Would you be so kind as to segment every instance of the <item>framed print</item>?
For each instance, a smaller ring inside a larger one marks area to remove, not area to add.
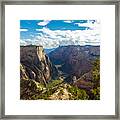
[[[1,20],[2,20],[1,29],[1,66],[1,118],[6,119],[79,119],[119,119],[119,60],[118,62],[119,54],[119,2],[115,1],[49,1],[17,1],[15,2],[11,1],[7,2],[8,1],[2,3],[2,9]]]

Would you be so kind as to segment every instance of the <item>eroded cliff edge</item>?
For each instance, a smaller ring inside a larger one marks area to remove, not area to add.
[[[35,82],[44,83],[46,86],[47,82],[48,82],[52,79],[56,77],[57,77],[57,69],[53,66],[48,57],[45,53],[43,48],[42,46],[38,46],[30,45],[28,46],[21,46],[20,49],[20,79],[23,80],[29,80],[31,79],[37,81]]]

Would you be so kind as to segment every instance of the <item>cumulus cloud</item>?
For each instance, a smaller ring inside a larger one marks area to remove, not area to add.
[[[86,23],[81,23],[83,24],[79,23],[73,23],[79,26],[79,27],[83,26],[81,27],[88,27],[92,29],[99,30],[100,30],[100,21],[99,20],[95,20],[94,23],[92,20],[88,20],[88,22]]]
[[[97,21],[91,24],[87,23],[83,23],[82,26],[85,25],[86,27],[86,25],[91,27],[93,29],[83,30],[50,30],[49,28],[43,27],[43,29],[39,29],[39,31],[40,33],[35,36],[33,40],[27,39],[23,40],[25,41],[25,43],[22,41],[21,40],[21,44],[25,44],[26,45],[26,44],[41,45],[45,48],[55,48],[59,46],[72,45],[100,45],[100,26],[99,21]],[[80,26],[81,24],[79,23],[78,25]],[[48,24],[47,20],[46,23],[47,24]],[[42,25],[43,25],[43,23],[41,23]],[[45,24],[44,22],[44,26]]]
[[[44,20],[43,22],[39,22],[38,25],[43,26],[47,25],[50,21],[51,20]]]
[[[23,41],[25,40],[20,40],[20,45],[23,46],[27,45],[27,42]]]
[[[99,33],[96,32],[98,31],[93,30],[95,31],[91,30],[83,30],[85,31],[77,30],[73,31],[69,30],[64,31],[58,30],[53,31],[47,28],[42,29],[40,30],[44,33],[43,34],[39,34],[41,35],[35,37],[34,40],[25,40],[25,42],[29,43],[27,44],[32,44],[41,45],[45,48],[54,48],[59,46],[70,45],[99,45],[100,41],[100,37]]]

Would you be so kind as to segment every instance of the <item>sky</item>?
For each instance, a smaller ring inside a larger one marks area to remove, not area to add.
[[[29,44],[37,45],[41,45],[45,48],[48,49],[55,48],[59,46],[74,45],[82,45],[80,46],[87,45],[92,45],[97,46],[95,45],[100,45],[100,21],[98,20],[20,20],[20,45],[31,45]]]

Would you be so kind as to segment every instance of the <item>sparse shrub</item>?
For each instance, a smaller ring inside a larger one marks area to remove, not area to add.
[[[52,80],[49,84],[48,82],[47,88],[50,89],[63,82],[61,81],[63,80]]]
[[[89,98],[89,97],[86,92],[85,90],[77,88],[78,87],[72,86],[68,88],[68,91],[72,94],[72,98],[70,99],[79,100],[88,100]]]
[[[91,92],[93,95],[95,100],[100,100],[100,87],[98,87],[93,89],[92,88]]]

